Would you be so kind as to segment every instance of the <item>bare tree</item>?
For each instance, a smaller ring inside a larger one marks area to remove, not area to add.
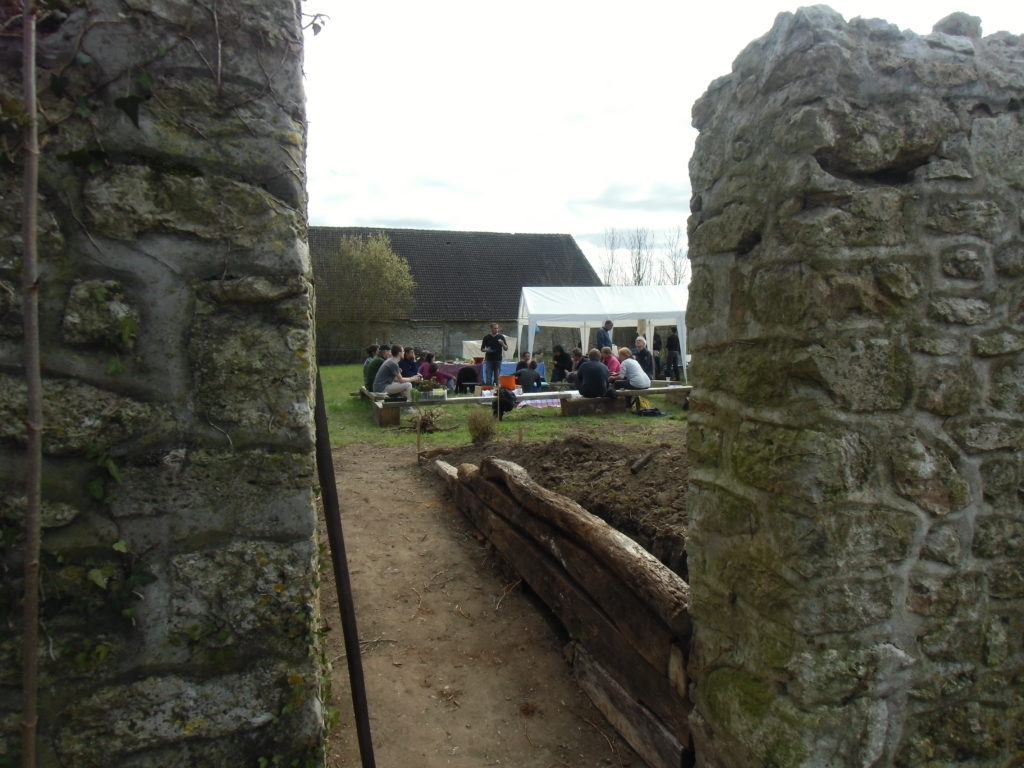
[[[682,285],[686,283],[689,273],[689,265],[686,247],[685,233],[680,225],[664,233],[661,242],[662,257],[661,262],[661,279],[665,284],[674,285]]]
[[[614,285],[621,283],[621,271],[618,267],[616,253],[622,246],[623,234],[614,228],[606,228],[604,235],[605,252],[602,262],[601,278],[604,285]]]
[[[628,236],[629,264],[628,285],[646,285],[651,284],[654,274],[654,259],[651,232],[646,228],[639,227],[632,230]]]

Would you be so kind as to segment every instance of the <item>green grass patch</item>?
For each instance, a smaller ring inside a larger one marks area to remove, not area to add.
[[[666,403],[660,398],[655,405],[673,414],[667,417],[651,418],[639,417],[632,413],[600,414],[563,419],[560,408],[520,408],[507,415],[499,424],[496,440],[513,440],[527,442],[541,442],[559,439],[571,434],[586,433],[608,440],[618,440],[636,445],[652,444],[677,438],[681,420],[685,422],[685,412],[678,406]],[[414,417],[403,414],[400,427],[382,428],[374,424],[371,403],[358,395],[362,382],[362,365],[323,366],[320,371],[328,417],[330,438],[333,448],[362,443],[385,445],[415,445],[417,438],[415,430],[410,427]],[[436,407],[439,431],[420,434],[421,449],[468,445],[471,441],[466,422],[470,409],[483,408],[490,410],[490,405],[465,404],[457,406],[449,405]]]

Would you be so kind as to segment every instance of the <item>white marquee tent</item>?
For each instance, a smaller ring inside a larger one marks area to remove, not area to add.
[[[617,326],[638,326],[645,320],[649,329],[655,326],[676,326],[679,334],[684,380],[686,375],[686,342],[685,315],[687,292],[686,286],[602,286],[598,287],[522,287],[518,321],[520,344],[521,349],[533,352],[535,334],[538,327],[544,326],[574,328],[579,329],[581,338],[585,343],[592,328],[599,327],[609,318]],[[633,339],[618,338],[620,345],[632,347]]]

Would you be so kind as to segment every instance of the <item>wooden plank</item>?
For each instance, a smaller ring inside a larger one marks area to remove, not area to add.
[[[582,646],[576,646],[573,664],[574,675],[581,688],[605,717],[647,764],[651,768],[681,768],[689,747],[689,739],[682,740],[666,726],[655,714],[631,697],[590,653]]]
[[[373,403],[373,411],[375,424],[382,427],[389,426],[396,426],[400,425],[401,407],[406,404],[401,402],[395,403],[389,403],[378,400]]]
[[[689,637],[691,626],[688,610],[690,598],[689,585],[634,541],[573,501],[534,482],[523,468],[511,462],[487,456],[481,463],[480,471],[483,477],[503,483],[518,502],[538,517],[550,523],[574,542],[591,552],[623,581],[635,585],[637,594],[669,627],[678,638]]]
[[[605,666],[618,682],[634,699],[645,704],[663,720],[668,728],[687,741],[689,737],[688,715],[691,708],[689,702],[680,697],[670,682],[665,670],[657,670],[645,660],[585,592],[569,577],[556,561],[537,548],[532,541],[488,507],[463,481],[467,469],[476,470],[472,465],[461,465],[459,469],[460,482],[453,489],[457,505],[470,519],[559,619],[571,637],[582,642]]]
[[[560,404],[562,416],[576,416],[605,413],[625,412],[629,407],[628,398],[618,397],[613,399],[601,397],[599,398],[581,398],[563,399]]]
[[[657,670],[669,676],[671,650],[674,643],[689,643],[689,637],[678,638],[673,635],[667,624],[658,617],[644,601],[638,599],[628,582],[624,582],[589,551],[566,538],[551,524],[534,516],[509,495],[504,486],[488,480],[477,473],[468,479],[469,488],[495,512],[516,528],[561,566],[569,577],[586,593],[634,648]]]

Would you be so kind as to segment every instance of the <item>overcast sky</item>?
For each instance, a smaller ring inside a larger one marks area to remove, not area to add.
[[[696,135],[690,124],[691,105],[714,79],[729,72],[734,58],[748,43],[770,30],[776,15],[811,3],[729,2],[690,3],[683,0],[520,0],[514,3],[485,0],[305,0],[303,12],[327,14],[319,35],[307,34],[305,54],[308,137],[309,218],[312,224],[571,234],[600,272],[606,229],[646,228],[658,234],[686,225],[690,192],[687,166]],[[940,18],[960,9],[980,17],[985,35],[1001,30],[1024,34],[1024,4],[1017,0],[933,0],[926,2],[851,0],[829,4],[848,20],[858,16],[880,18],[925,35]]]

